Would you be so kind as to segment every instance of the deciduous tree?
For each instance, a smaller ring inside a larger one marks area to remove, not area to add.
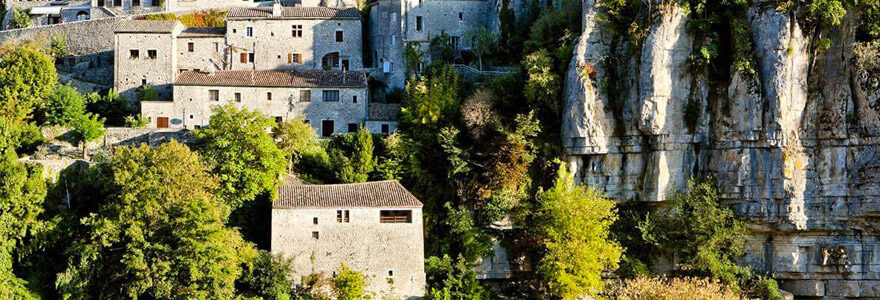
[[[39,45],[35,41],[17,44],[11,44],[0,47],[0,115],[14,121],[26,120],[34,109],[42,104],[43,97],[56,85],[57,75],[52,58],[43,52]]]

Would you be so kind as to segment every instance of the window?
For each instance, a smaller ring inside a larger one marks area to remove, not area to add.
[[[275,117],[275,121],[278,125],[279,124],[283,123],[283,117],[281,116],[277,116]]]
[[[417,16],[416,19],[416,30],[420,32],[421,32],[423,27],[422,16]]]
[[[384,134],[389,134],[390,132],[390,128],[389,124],[382,124],[381,127],[381,133]]]
[[[389,269],[388,272],[388,277],[394,277],[394,271],[393,269]]]
[[[397,16],[398,16],[396,12],[394,13],[392,13],[392,22],[397,22]]]
[[[350,223],[350,211],[348,210],[337,210],[337,223]]]
[[[463,19],[463,12],[459,12],[458,17],[459,21],[462,21]]]
[[[412,210],[381,210],[380,213],[380,223],[412,223]]]
[[[272,100],[272,94],[271,92],[267,92],[267,100],[270,101]]]
[[[249,37],[253,37],[253,27],[247,27],[246,30],[246,35]]]
[[[333,120],[323,120],[321,123],[321,136],[324,137],[331,137],[334,132],[334,127],[335,125]]]
[[[141,86],[147,86],[147,79],[142,79],[141,84]]]
[[[316,240],[319,239],[319,232],[317,231],[313,231],[312,234],[312,238]]]
[[[336,42],[343,42],[344,40],[344,32],[340,30],[337,30],[335,33],[335,38]]]
[[[209,90],[208,92],[210,101],[219,101],[219,90]]]
[[[188,42],[188,52],[194,52],[194,42]]]
[[[354,123],[349,123],[348,126],[348,132],[350,133],[354,133],[358,131],[358,124]]]
[[[311,91],[309,90],[300,90],[299,99],[300,102],[310,102],[311,100]]]
[[[391,42],[392,44],[396,44],[396,35],[392,35],[391,38]]]
[[[291,64],[302,64],[302,55],[298,53],[292,53],[288,55],[288,63]]]
[[[139,57],[139,50],[135,49],[134,50],[130,50],[130,59],[138,59]]]
[[[132,0],[132,4],[130,5],[135,6],[141,6],[141,4],[140,0]]]
[[[314,225],[318,225],[319,221],[317,217],[314,217],[313,219],[313,223]]]
[[[237,92],[235,93],[234,94],[234,98],[235,102],[241,102],[241,93]]]
[[[302,27],[302,25],[292,25],[292,37],[295,38],[301,38],[303,34]]]
[[[255,58],[255,54],[253,53],[249,53],[248,56],[248,62],[253,63],[255,59],[253,58]]]
[[[254,62],[254,54],[252,53],[242,53],[239,57],[241,61],[241,63],[245,64],[250,62]]]
[[[357,103],[358,101],[357,95],[354,95],[352,99],[352,103]]]
[[[392,62],[388,61],[384,61],[383,64],[383,72],[386,73],[391,73],[393,70],[393,66]]]
[[[338,102],[339,100],[339,91],[337,90],[326,90],[322,92],[322,98],[324,102]]]
[[[451,36],[450,38],[450,42],[453,47],[456,51],[460,50],[460,37],[456,36]]]
[[[220,46],[219,42],[215,42],[213,43],[215,47],[215,52],[220,52]]]
[[[153,59],[153,60],[157,59],[157,50],[148,50],[148,55],[149,59]]]

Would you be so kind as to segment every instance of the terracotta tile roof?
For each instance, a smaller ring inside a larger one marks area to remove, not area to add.
[[[340,9],[325,7],[283,7],[281,19],[360,19],[362,14],[355,8]],[[234,19],[269,18],[279,18],[272,16],[272,7],[249,7],[243,8],[234,8],[228,13],[227,18]]]
[[[180,22],[176,20],[129,20],[120,22],[115,30],[115,33],[172,33]]]
[[[226,32],[226,27],[191,27],[184,30],[179,36],[182,37],[224,37]]]
[[[400,110],[400,104],[384,103],[369,103],[369,120],[390,121],[397,121],[397,116]]]
[[[424,205],[397,181],[393,180],[362,183],[322,185],[308,185],[292,183],[286,183],[279,188],[278,199],[274,201],[273,208],[279,209],[300,208],[361,207],[406,207],[419,208]]]
[[[189,71],[181,72],[176,78],[175,85],[216,86],[275,87],[344,87],[367,88],[367,77],[365,72],[361,71],[300,70],[296,71],[278,71],[274,70],[260,71],[245,71],[217,71],[213,73]]]

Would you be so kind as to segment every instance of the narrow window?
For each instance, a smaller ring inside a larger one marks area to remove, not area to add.
[[[389,124],[382,124],[381,127],[381,133],[384,134],[389,134],[390,132],[390,128]]]
[[[292,37],[295,38],[301,38],[303,33],[302,29],[302,25],[292,25]]]
[[[312,234],[312,238],[316,240],[319,239],[319,232],[317,231],[313,231]]]
[[[319,223],[318,218],[316,217],[313,218],[313,223],[314,225],[318,225]]]
[[[272,94],[271,92],[267,92],[267,100],[270,101],[272,100]]]
[[[412,210],[381,210],[380,213],[380,223],[412,223]]]
[[[248,56],[248,62],[252,63],[254,62],[255,54],[253,53],[249,53]]]
[[[337,90],[326,90],[322,92],[322,97],[324,102],[338,102],[339,100],[339,91]]]
[[[148,55],[149,59],[153,59],[153,60],[157,59],[157,50],[148,50]]]
[[[416,30],[420,32],[421,32],[423,27],[422,16],[417,16],[416,19]]]
[[[131,50],[130,51],[130,59],[138,59],[139,57],[139,50],[135,49]]]
[[[358,124],[354,123],[349,123],[348,126],[348,132],[350,133],[354,133],[358,131]]]
[[[234,94],[234,96],[235,102],[239,102],[240,104],[241,100],[241,93],[238,93],[238,92]]]
[[[141,84],[141,86],[147,86],[147,79],[142,79]]]
[[[209,100],[212,101],[219,101],[219,90],[209,90]]]
[[[352,103],[358,103],[358,100],[357,95],[354,95],[352,99]]]
[[[337,223],[342,223],[343,221],[343,211],[341,210],[337,210]]]
[[[194,42],[189,42],[188,45],[188,52],[194,52]]]
[[[463,19],[463,12],[459,12],[458,17],[459,21],[462,21]]]
[[[321,127],[322,134],[321,132],[322,137],[329,137],[333,135],[334,131],[335,124],[333,120],[322,120]]]
[[[281,116],[276,116],[275,119],[276,124],[280,124],[283,123],[283,117]]]
[[[301,54],[297,53],[290,53],[288,56],[288,63],[291,64],[301,64],[302,62],[302,58]]]
[[[335,38],[336,42],[343,42],[344,40],[344,32],[340,30],[337,30],[335,34]]]
[[[394,271],[393,269],[389,269],[388,272],[388,277],[394,277]]]
[[[247,27],[246,30],[246,35],[249,37],[253,37],[253,27]]]
[[[392,35],[391,38],[391,42],[392,44],[396,44],[396,35]]]
[[[349,210],[345,210],[344,213],[344,223],[350,223],[350,212]]]
[[[215,52],[220,52],[220,44],[217,42],[212,43],[214,44],[215,48]]]
[[[311,100],[311,91],[309,90],[300,90],[300,97],[299,101],[302,102],[310,102]]]

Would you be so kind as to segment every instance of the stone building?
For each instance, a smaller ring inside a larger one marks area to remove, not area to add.
[[[424,248],[422,210],[422,203],[395,180],[363,183],[330,185],[307,185],[288,183],[280,187],[278,199],[273,203],[271,222],[271,252],[293,260],[293,269],[296,280],[311,274],[322,273],[326,276],[333,276],[343,263],[354,270],[363,272],[366,277],[366,290],[376,293],[378,299],[408,299],[421,297],[425,294]]]
[[[114,86],[121,95],[129,99],[137,99],[136,88],[148,85],[158,90],[160,99],[170,99],[173,84],[178,72],[178,48],[177,37],[185,30],[185,26],[176,20],[164,21],[133,20],[120,23],[115,32],[114,73]]]
[[[273,70],[271,71],[221,71],[207,72],[185,71],[180,73],[174,83],[173,101],[145,101],[141,104],[143,116],[149,119],[153,127],[194,129],[208,124],[213,107],[232,104],[251,110],[259,111],[280,122],[300,117],[310,124],[323,137],[328,137],[335,133],[354,132],[367,121],[367,87],[366,76],[363,71],[285,70]]]
[[[227,42],[232,50],[230,64],[231,70],[302,69],[310,69],[355,70],[363,68],[362,49],[363,45],[360,13],[356,8],[341,9],[325,7],[284,7],[277,4],[272,7],[236,8],[230,11],[227,17]]]

